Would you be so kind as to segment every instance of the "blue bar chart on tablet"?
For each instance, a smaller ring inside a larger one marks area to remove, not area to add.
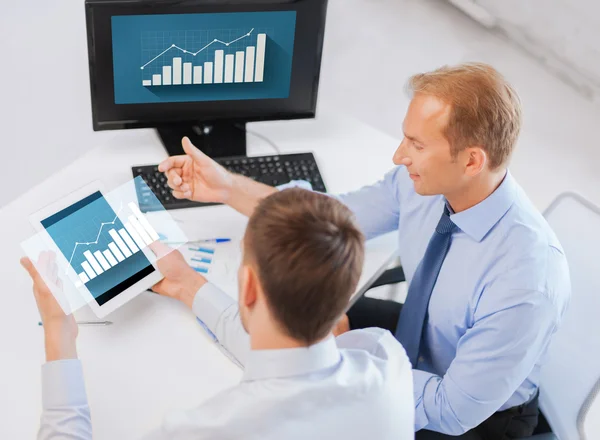
[[[152,265],[141,250],[159,238],[158,234],[140,211],[135,203],[129,202],[115,212],[100,192],[100,190],[43,220],[42,224],[63,255],[79,277],[75,287],[86,286],[92,295],[96,299],[118,286],[123,287],[122,282],[132,284],[136,281],[135,276]],[[123,223],[120,218],[128,219]]]

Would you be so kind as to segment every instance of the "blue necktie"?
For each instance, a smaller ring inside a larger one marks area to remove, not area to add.
[[[444,260],[450,246],[452,234],[456,226],[450,219],[447,206],[446,206],[433,235],[430,240],[423,258],[419,263],[409,287],[406,300],[402,308],[395,334],[396,338],[404,347],[413,367],[416,368],[422,334],[426,319],[428,306],[431,295]]]

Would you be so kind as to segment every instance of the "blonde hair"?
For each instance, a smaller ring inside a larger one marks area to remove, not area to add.
[[[489,65],[481,63],[466,63],[455,66],[444,66],[433,71],[414,75],[409,80],[407,87],[409,94],[421,93],[434,96],[451,105],[452,109],[444,134],[450,144],[452,157],[456,157],[459,152],[470,146],[479,146],[487,153],[489,160],[489,168],[493,170],[507,164],[514,148],[520,131],[522,115],[520,100],[515,90],[498,71]]]

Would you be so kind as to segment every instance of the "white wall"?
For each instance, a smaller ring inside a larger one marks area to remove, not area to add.
[[[556,74],[575,88],[583,95],[600,105],[600,1],[594,0],[466,0],[482,7],[497,20],[497,28],[539,60]],[[466,3],[458,0],[457,4]]]
[[[479,61],[491,63],[510,79],[521,95],[524,105],[524,126],[512,170],[539,208],[544,209],[558,193],[567,190],[579,191],[600,205],[600,144],[597,133],[600,109],[547,71],[543,66],[502,38],[487,31],[444,0],[330,0],[319,101],[336,105],[340,110],[401,139],[403,118],[408,99],[402,88],[410,74],[465,61]],[[3,55],[0,71],[0,186],[0,206],[4,205],[95,147],[122,132],[92,132],[83,0],[28,0],[7,3],[0,16],[0,51]],[[567,4],[567,0],[548,0],[548,4]],[[519,8],[516,0],[498,0]],[[523,0],[523,3],[541,4],[542,0]],[[577,4],[593,0],[572,0]],[[597,55],[589,60],[600,60]],[[596,50],[600,45],[596,38]]]
[[[598,133],[600,106],[592,103],[551,73],[541,64],[506,39],[487,31],[445,0],[330,0],[324,53],[320,100],[337,105],[343,111],[398,138],[402,138],[402,123],[409,100],[403,87],[410,75],[444,65],[472,61],[486,62],[497,68],[515,87],[523,102],[523,128],[511,165],[511,171],[538,208],[543,211],[560,192],[570,190],[578,192],[600,205],[600,143]],[[365,154],[369,154],[369,146],[365,145]]]
[[[0,206],[14,199],[115,134],[111,132],[94,133],[92,129],[84,0],[27,0],[3,4],[0,16],[0,133],[0,163],[3,169],[0,181],[4,190],[0,192]]]

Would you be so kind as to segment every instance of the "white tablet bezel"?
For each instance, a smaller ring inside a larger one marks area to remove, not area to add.
[[[156,259],[150,248],[146,247],[141,250],[144,254],[154,269],[154,271],[131,286],[123,290],[114,297],[103,304],[99,305],[84,285],[77,290],[87,299],[87,303],[98,318],[103,318],[161,280],[163,277],[156,264],[151,262]],[[39,233],[44,234],[47,240],[53,241],[42,224],[43,220],[72,205],[98,191],[105,197],[107,193],[103,184],[99,181],[94,181],[66,195],[60,199],[42,208],[38,211],[30,215],[29,220],[35,230]]]

